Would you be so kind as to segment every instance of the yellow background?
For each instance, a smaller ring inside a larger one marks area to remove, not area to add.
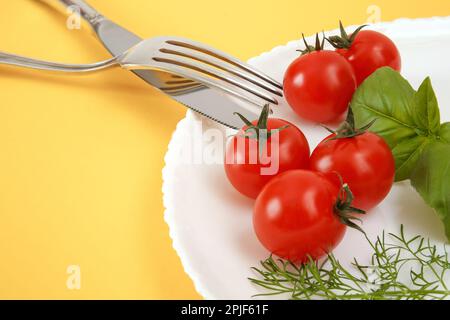
[[[166,148],[176,124],[184,115],[185,109],[165,97],[133,75],[121,70],[113,70],[87,76],[57,75],[0,66],[0,298],[95,298],[166,299],[199,298],[173,249],[163,217],[161,186],[161,171]],[[126,1],[90,0],[92,4],[109,17],[145,38],[160,35],[177,35],[193,38],[224,50],[242,59],[246,59],[305,34],[336,28],[339,18],[347,24],[363,24],[367,18],[367,7],[375,3],[381,10],[381,20],[386,21],[401,17],[450,16],[450,1],[384,0],[323,1],[279,0],[238,1],[132,0]],[[109,56],[87,29],[69,31],[65,26],[66,18],[36,0],[0,0],[0,50],[46,59],[69,62],[92,62]],[[81,290],[69,290],[66,286],[67,275],[66,270],[69,265],[79,265],[81,269]]]

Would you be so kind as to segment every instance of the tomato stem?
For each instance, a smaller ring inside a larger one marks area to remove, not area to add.
[[[341,187],[339,191],[338,197],[335,204],[335,212],[338,216],[341,222],[349,227],[353,228],[365,234],[364,230],[358,225],[353,220],[362,221],[357,217],[353,214],[365,214],[365,211],[355,207],[351,206],[354,199],[354,196],[349,187],[345,182],[344,184],[341,176],[336,172],[341,182]]]
[[[267,124],[269,116],[272,112],[269,104],[265,104],[263,108],[259,117],[256,125],[255,125],[243,115],[237,112],[233,113],[238,116],[244,123],[248,127],[244,129],[244,137],[251,139],[257,139],[259,143],[259,154],[261,157],[263,149],[266,144],[267,140],[271,137],[274,132],[279,132],[289,127],[289,124],[275,129],[267,130]]]
[[[321,41],[318,33],[316,33],[315,44],[315,46],[308,44],[305,38],[305,36],[302,32],[302,38],[305,45],[305,49],[301,50],[295,50],[302,53],[301,54],[302,56],[316,51],[321,51],[324,49],[325,39],[325,35],[323,31],[323,37]]]
[[[333,130],[327,127],[322,125],[324,128],[335,135],[327,140],[333,140],[345,138],[351,138],[363,134],[374,124],[377,119],[376,118],[371,121],[367,124],[359,128],[356,128],[355,123],[354,116],[353,112],[351,108],[349,108],[346,120],[339,126],[337,130]]]
[[[265,104],[263,108],[259,117],[256,125],[255,125],[243,115],[237,112],[234,112],[235,115],[239,116],[242,121],[244,122],[247,127],[244,131],[246,134],[251,132],[251,135],[246,135],[246,137],[255,139],[259,139],[262,135],[259,133],[263,130],[267,130],[267,124],[269,116],[272,112],[269,104]],[[271,134],[276,131],[280,131],[286,129],[290,125],[286,125],[279,128],[272,129],[267,133],[266,138],[270,138]]]
[[[354,41],[357,35],[361,30],[362,29],[368,25],[364,25],[360,26],[350,35],[346,32],[344,27],[342,23],[342,21],[339,21],[340,32],[340,36],[331,36],[325,39],[335,48],[338,49],[349,49]]]

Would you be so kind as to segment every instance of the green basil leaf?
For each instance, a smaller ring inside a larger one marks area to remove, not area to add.
[[[422,130],[423,134],[428,135],[435,135],[439,133],[440,125],[440,113],[437,100],[434,91],[432,87],[430,78],[428,76],[422,83],[418,90],[414,95],[413,103],[412,116],[416,125]]]
[[[442,141],[450,144],[450,122],[445,122],[447,123],[443,123],[440,127],[439,134],[441,140],[444,140]]]
[[[356,126],[360,128],[376,118],[377,120],[369,130],[372,131],[383,137],[391,148],[395,147],[400,141],[417,136],[417,126],[412,116],[413,102],[415,91],[408,82],[396,71],[388,67],[384,67],[379,69],[366,79],[356,91],[351,102],[351,107],[354,113]]]
[[[450,144],[439,142],[432,142],[427,144],[423,151],[415,169],[413,171],[411,177],[411,182],[413,186],[419,193],[428,205],[435,209],[444,224],[446,235],[450,241]]]
[[[351,107],[353,111],[356,127],[362,127],[377,118],[377,122],[369,129],[383,137],[391,148],[396,164],[396,182],[410,178],[413,186],[419,193],[428,205],[436,210],[444,224],[447,236],[450,241],[450,123],[440,124],[440,113],[436,97],[429,78],[424,80],[417,92],[409,84],[399,73],[389,68],[381,68],[368,77],[356,91],[351,103]]]
[[[421,136],[417,136],[412,138],[405,140],[395,146],[392,151],[395,161],[396,168],[396,172],[395,181],[401,181],[409,178],[413,170],[416,166],[419,158],[423,149],[431,139]]]

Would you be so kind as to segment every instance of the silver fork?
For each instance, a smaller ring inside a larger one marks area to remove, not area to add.
[[[151,84],[172,97],[191,95],[198,91],[211,89],[237,97],[253,105],[238,103],[231,98],[228,110],[217,110],[209,112],[201,112],[215,120],[232,127],[239,127],[238,121],[232,112],[238,111],[256,119],[262,107],[268,103],[277,105],[279,100],[283,96],[281,84],[253,67],[227,54],[203,44],[188,39],[177,37],[158,37],[141,41],[121,54],[110,59],[90,64],[68,64],[39,60],[11,54],[0,52],[0,63],[43,70],[79,73],[98,71],[115,66],[130,70],[145,70],[153,73]],[[194,98],[192,103],[187,105],[197,111]],[[212,109],[216,101],[210,101]]]
[[[274,96],[282,97],[281,85],[274,80],[251,67],[235,59],[206,46],[187,39],[176,37],[158,37],[142,41],[122,54],[113,58],[90,64],[65,64],[33,59],[0,52],[0,63],[43,70],[78,73],[91,72],[102,70],[115,66],[120,66],[125,69],[132,70],[163,70],[182,77],[182,80],[168,80],[164,82],[167,86],[159,89],[173,91],[196,88],[201,84],[223,90],[258,106],[262,106],[267,103],[278,104],[277,100]]]

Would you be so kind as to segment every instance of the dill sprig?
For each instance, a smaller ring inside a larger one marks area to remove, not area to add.
[[[292,299],[326,299],[349,300],[353,299],[370,300],[409,300],[444,299],[450,296],[450,291],[446,284],[446,274],[450,267],[447,250],[444,244],[441,251],[427,239],[421,236],[407,238],[402,224],[399,234],[387,233],[383,232],[374,243],[366,236],[368,242],[373,250],[369,265],[360,264],[355,257],[352,263],[352,267],[346,268],[331,254],[321,262],[314,261],[310,259],[309,263],[298,265],[286,260],[270,258],[260,262],[260,268],[252,268],[259,278],[248,278],[253,283],[267,291],[256,296],[265,296],[285,294]]]

